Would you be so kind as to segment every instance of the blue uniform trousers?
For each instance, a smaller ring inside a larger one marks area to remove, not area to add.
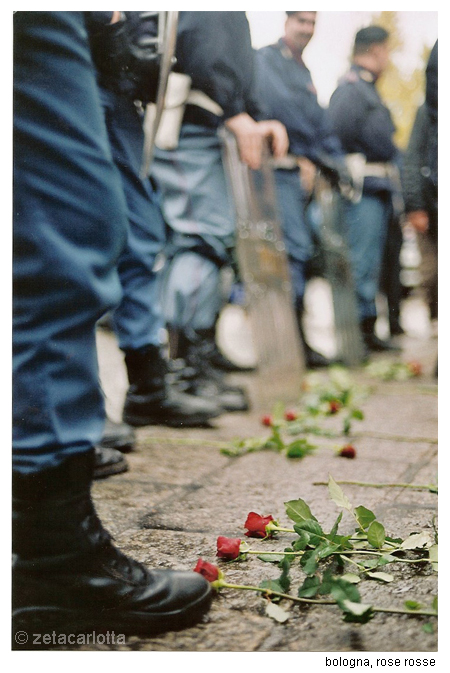
[[[220,284],[220,267],[231,263],[235,237],[235,217],[222,162],[221,143],[214,128],[187,124],[182,126],[178,148],[171,151],[156,150],[152,171],[161,189],[163,213],[170,230],[167,252],[169,260],[163,283],[163,308],[166,322],[174,327],[185,330],[207,329],[213,326],[221,307]]]
[[[306,282],[305,275],[305,265],[311,257],[313,249],[312,237],[305,213],[306,203],[306,198],[300,182],[300,175],[299,170],[292,170],[276,169],[275,174],[275,182],[279,212],[290,270],[293,292],[296,308],[302,310]]]
[[[101,89],[101,98],[114,161],[119,171],[127,203],[129,227],[126,246],[119,259],[118,270],[123,292],[122,301],[113,313],[113,324],[120,348],[124,350],[141,348],[149,344],[160,345],[160,331],[164,324],[159,299],[159,274],[154,272],[155,260],[164,247],[166,235],[165,226],[160,207],[159,196],[149,179],[140,179],[140,172],[144,139],[141,114],[131,99],[107,90]]]
[[[95,322],[106,310],[119,302],[121,290],[116,268],[117,259],[126,239],[126,206],[117,172],[112,161],[91,60],[82,12],[17,12],[14,17],[15,40],[14,88],[15,92],[14,143],[15,154],[14,181],[13,412],[13,468],[23,473],[34,472],[60,464],[70,455],[89,451],[102,435],[104,420],[104,400],[99,386],[95,339]]]
[[[367,194],[362,196],[361,200],[357,204],[346,202],[345,209],[345,224],[351,264],[357,299],[360,320],[376,317],[376,297],[379,290],[381,270],[389,220],[392,212],[391,198],[389,194],[371,195]]]

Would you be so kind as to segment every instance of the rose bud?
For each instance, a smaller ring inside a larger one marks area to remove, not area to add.
[[[294,421],[297,419],[297,415],[295,411],[289,410],[285,412],[285,420],[291,422],[289,421]]]
[[[217,539],[217,557],[231,560],[239,557],[240,551],[240,546],[241,540],[236,538],[228,538],[220,535]]]
[[[199,559],[193,571],[202,575],[207,580],[210,582],[213,582],[219,579],[220,575],[220,571],[218,567],[211,563],[207,562],[202,559]]]
[[[268,415],[264,415],[261,419],[262,426],[263,425],[269,427],[271,427],[273,423],[273,421],[272,416]]]
[[[356,457],[356,452],[355,448],[351,445],[346,445],[340,449],[339,454],[341,457],[350,458],[352,459]]]
[[[417,376],[421,375],[422,371],[422,366],[420,362],[416,361],[411,361],[407,363],[407,364],[409,371],[414,375],[412,376]]]
[[[328,413],[331,414],[336,414],[339,410],[341,406],[341,403],[337,400],[330,400],[329,403],[329,408]]]
[[[268,537],[272,534],[266,531],[266,527],[271,521],[275,521],[271,515],[264,517],[254,512],[250,512],[248,515],[244,527],[248,530],[245,533],[246,536],[251,537],[263,538]]]

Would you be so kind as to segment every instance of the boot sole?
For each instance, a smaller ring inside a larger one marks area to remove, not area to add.
[[[218,411],[216,415],[209,415],[205,416],[204,414],[190,417],[174,418],[165,418],[150,416],[143,416],[127,414],[123,414],[123,421],[134,427],[141,427],[151,425],[160,425],[172,427],[209,427],[209,421],[221,415],[222,411]]]
[[[113,632],[116,639],[121,635],[127,636],[138,635],[147,636],[182,629],[193,625],[199,621],[210,607],[213,595],[209,585],[207,591],[196,601],[176,611],[164,613],[151,613],[132,611],[121,613],[101,609],[96,613],[60,608],[53,606],[40,606],[17,609],[13,614],[12,623],[12,650],[48,650],[55,646],[63,644],[77,644],[76,636],[82,634],[90,636]],[[58,636],[74,636],[74,642],[58,643]],[[50,635],[50,643],[42,643],[42,637],[38,640],[39,636]]]
[[[93,479],[101,479],[128,471],[129,467],[127,462],[124,461],[113,464],[102,466],[95,467],[93,474]]]

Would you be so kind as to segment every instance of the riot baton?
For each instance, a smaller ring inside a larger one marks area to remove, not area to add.
[[[148,104],[145,111],[143,127],[144,127],[144,143],[140,177],[144,179],[148,176],[153,155],[156,135],[164,108],[165,99],[169,75],[173,65],[177,38],[178,16],[178,11],[170,11],[168,12],[159,12],[158,29],[158,51],[161,55],[161,59],[156,100],[155,104]]]

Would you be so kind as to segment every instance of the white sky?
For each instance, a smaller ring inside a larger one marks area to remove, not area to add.
[[[314,35],[304,54],[304,60],[310,69],[321,103],[326,105],[336,85],[337,79],[346,71],[355,33],[358,29],[370,23],[374,12],[368,11],[319,11]],[[431,47],[437,38],[438,12],[398,11],[398,23],[405,49],[396,58],[396,63],[407,74],[420,64],[420,55],[424,45]],[[284,23],[286,16],[284,11],[248,11],[247,15],[250,25],[254,47],[258,48],[276,41],[284,33]]]

